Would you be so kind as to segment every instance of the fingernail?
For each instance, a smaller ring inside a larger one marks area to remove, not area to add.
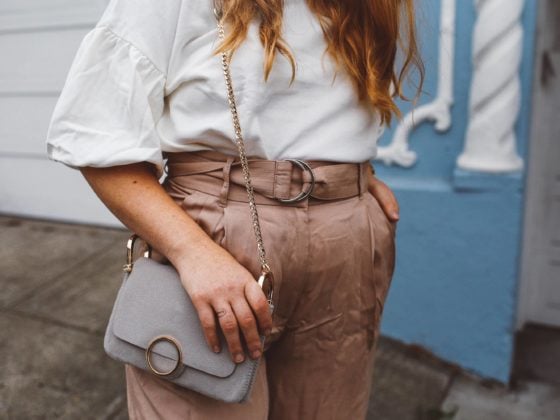
[[[236,354],[234,358],[234,359],[236,363],[240,363],[243,362],[244,358],[245,357],[241,354]]]
[[[399,214],[395,212],[394,211],[391,215],[394,220],[399,220]]]
[[[219,353],[220,352],[220,348],[219,346],[215,346],[214,345],[213,350],[215,353]]]
[[[257,358],[260,357],[261,353],[260,350],[256,350],[251,353],[251,354],[253,358]]]

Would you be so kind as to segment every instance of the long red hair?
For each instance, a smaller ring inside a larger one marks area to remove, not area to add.
[[[403,84],[406,76],[412,68],[416,68],[419,74],[417,88],[420,93],[424,75],[424,70],[417,43],[414,5],[412,0],[303,0],[318,18],[327,44],[326,52],[333,58],[336,65],[350,76],[360,101],[371,106],[379,112],[383,124],[389,124],[393,115],[401,116],[395,101],[396,98],[406,99],[403,93]],[[267,80],[273,65],[275,54],[279,53],[288,59],[292,66],[292,82],[295,76],[295,59],[281,33],[283,14],[284,0],[223,0],[223,20],[231,26],[225,39],[216,49],[216,53],[229,50],[233,53],[246,37],[249,24],[254,18],[260,18],[259,36],[265,50],[264,63],[264,73]],[[400,53],[401,59],[396,59]]]

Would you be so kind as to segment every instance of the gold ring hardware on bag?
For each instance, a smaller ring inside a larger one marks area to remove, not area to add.
[[[263,291],[266,297],[269,304],[272,305],[273,303],[274,281],[273,275],[271,271],[268,266],[264,266],[262,270],[261,274],[258,279],[258,284]]]
[[[133,263],[133,259],[134,243],[139,237],[136,233],[130,236],[127,242],[127,255],[126,264],[123,265],[123,271],[129,273],[132,271]],[[147,243],[147,249],[144,253],[144,257],[149,258],[151,257],[151,246]]]
[[[310,175],[310,187],[306,190],[302,190],[296,197],[285,199],[277,199],[281,202],[286,203],[292,203],[301,201],[309,197],[313,191],[315,184],[315,177],[312,169],[309,164],[304,161],[300,159],[284,159],[291,162],[297,166],[303,171],[307,171]]]
[[[179,368],[183,365],[182,360],[183,362],[182,350],[181,352],[180,346],[177,340],[171,336],[166,335],[158,336],[151,340],[145,352],[147,365],[153,373],[159,376],[166,377],[171,376],[179,371]],[[167,371],[160,371],[156,369],[153,365],[151,361],[151,355],[153,351],[153,346],[162,341],[166,341],[173,345],[177,352],[177,360],[175,365],[171,370]]]

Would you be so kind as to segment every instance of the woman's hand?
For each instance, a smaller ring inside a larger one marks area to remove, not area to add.
[[[376,178],[370,165],[369,167],[368,176],[368,191],[377,199],[388,218],[395,224],[399,219],[399,206],[396,197],[390,188],[382,181]]]
[[[212,243],[206,249],[200,248],[198,252],[186,254],[177,264],[183,284],[197,310],[206,339],[210,347],[216,352],[220,352],[220,342],[217,334],[216,315],[219,324],[225,336],[233,361],[239,363],[244,360],[244,353],[240,338],[240,332],[244,336],[251,358],[258,358],[262,352],[258,326],[264,335],[268,335],[272,327],[272,318],[265,295],[252,274],[239,263],[233,256],[220,246]]]

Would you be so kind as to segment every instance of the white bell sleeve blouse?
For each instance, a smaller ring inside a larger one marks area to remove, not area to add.
[[[86,166],[105,167],[145,161],[155,164],[159,176],[163,174],[163,152],[214,150],[237,156],[232,123],[220,60],[212,51],[219,41],[211,1],[183,0],[111,0],[95,27],[86,34],[79,47],[52,115],[46,141],[48,158],[74,168]],[[264,82],[263,49],[259,39],[257,21],[250,25],[247,39],[235,53],[230,66],[248,156],[270,159],[292,158],[355,162],[371,159],[376,155],[378,139],[383,131],[378,114],[358,104],[357,96],[348,76],[335,72],[333,60],[324,52],[326,46],[320,25],[303,0],[285,0],[283,35],[295,55],[297,65],[294,83],[290,86],[291,68],[284,56],[277,57],[268,81]]]

